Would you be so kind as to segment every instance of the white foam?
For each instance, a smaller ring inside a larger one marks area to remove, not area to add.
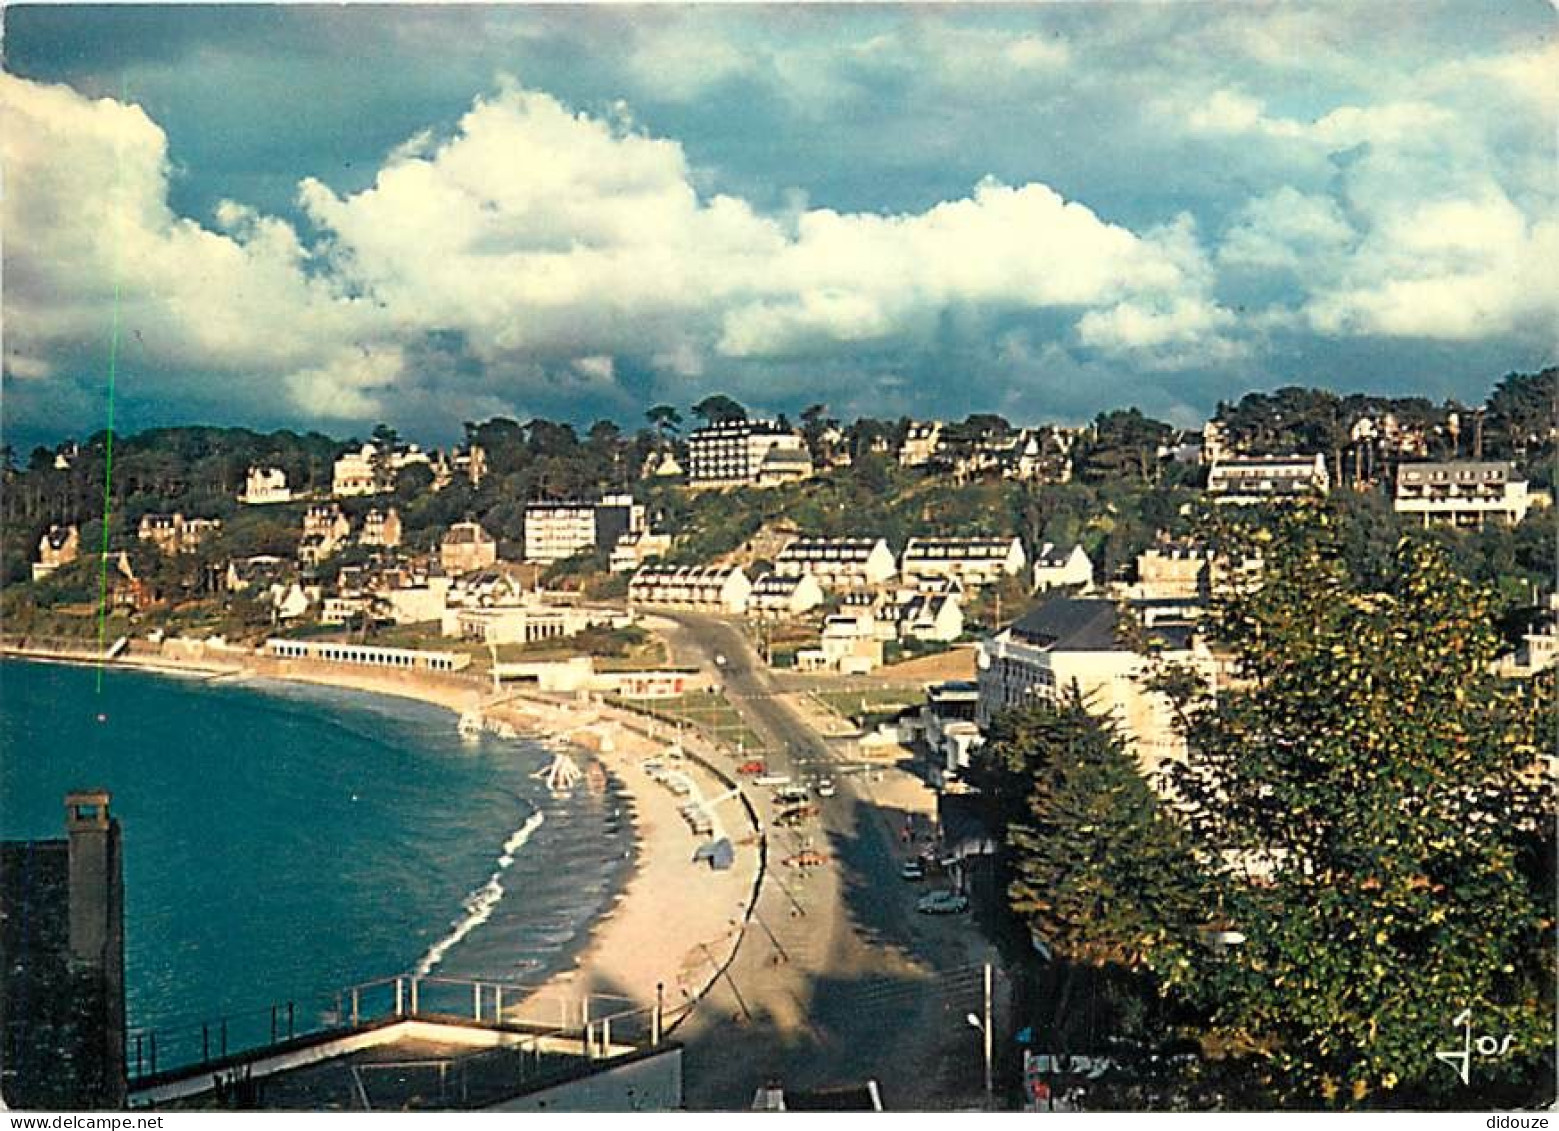
[[[489,919],[505,892],[502,882],[503,873],[511,866],[516,856],[544,820],[544,814],[538,810],[504,842],[497,868],[483,885],[469,894],[463,902],[464,915],[453,924],[450,933],[432,946],[417,964],[413,976],[425,976],[442,961],[446,954],[472,931]]]

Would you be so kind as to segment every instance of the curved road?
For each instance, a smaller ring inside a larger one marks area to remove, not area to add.
[[[773,1078],[793,1087],[817,1087],[879,1079],[886,1104],[896,1109],[965,1106],[979,1101],[981,1062],[978,1036],[962,1019],[981,1004],[978,962],[986,948],[966,918],[935,919],[913,912],[914,898],[924,890],[899,879],[902,851],[894,834],[903,817],[880,810],[870,798],[868,781],[835,772],[837,795],[822,802],[822,830],[769,830],[769,876],[728,979],[677,1035],[686,1042],[686,1101],[694,1109],[747,1108],[757,1087]],[[721,680],[726,697],[768,747],[769,770],[798,780],[821,775],[834,758],[825,741],[792,709],[739,628],[714,617],[678,613],[666,634],[677,663],[697,663]],[[781,862],[804,847],[828,854],[829,864],[802,872]],[[765,821],[772,821],[772,806],[764,796],[754,798]]]

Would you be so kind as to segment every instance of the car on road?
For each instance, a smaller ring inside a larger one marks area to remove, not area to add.
[[[816,784],[816,793],[821,798],[829,798],[835,796],[836,792],[835,784],[831,778],[823,778]]]
[[[900,869],[900,877],[906,881],[918,881],[925,878],[925,868],[919,859],[913,859],[905,862]]]
[[[810,793],[805,787],[797,786],[786,786],[775,790],[773,797],[776,804],[787,805],[806,804],[810,799]]]
[[[941,914],[957,914],[967,912],[970,904],[966,896],[952,891],[936,891],[928,894],[917,901],[916,908],[917,912],[934,915]]]
[[[781,787],[789,785],[791,781],[790,775],[765,773],[755,778],[753,783],[759,786],[767,786]]]
[[[765,763],[760,760],[750,760],[740,764],[737,768],[737,773],[743,775],[762,775],[766,773],[767,768]]]

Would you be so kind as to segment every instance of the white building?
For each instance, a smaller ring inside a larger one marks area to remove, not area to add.
[[[964,634],[964,620],[961,604],[956,596],[917,594],[896,607],[897,633],[901,639],[950,643]]]
[[[278,660],[324,662],[393,670],[447,672],[459,671],[471,664],[470,656],[457,653],[394,648],[329,641],[295,640],[272,638],[265,641],[265,654]]]
[[[883,538],[799,538],[787,543],[775,559],[774,572],[780,576],[796,576],[807,574],[813,575],[826,590],[849,590],[879,585],[895,575],[897,567],[894,555]]]
[[[336,497],[351,497],[378,494],[381,489],[375,467],[377,448],[373,443],[366,443],[356,450],[343,453],[333,465],[332,494]],[[429,456],[413,444],[391,454],[389,464],[391,483],[387,486],[392,486],[395,473],[415,464],[431,466]]]
[[[1092,587],[1094,580],[1094,568],[1091,560],[1079,544],[1068,548],[1062,548],[1046,541],[1035,556],[1033,570],[1033,586],[1036,591],[1042,592],[1068,586],[1078,586],[1085,592]]]
[[[943,425],[940,421],[911,422],[898,455],[898,462],[905,467],[914,467],[923,466],[932,460],[937,453],[941,441]]]
[[[816,578],[809,574],[789,576],[768,573],[759,577],[753,584],[747,607],[749,615],[777,618],[791,618],[799,616],[824,603],[825,595]]]
[[[753,585],[740,567],[643,567],[630,580],[628,598],[630,606],[678,608],[729,614],[745,613]]]
[[[1424,527],[1439,524],[1480,528],[1488,521],[1514,526],[1524,520],[1531,505],[1527,482],[1517,477],[1512,464],[1506,461],[1450,461],[1446,462],[1402,464],[1398,466],[1393,506],[1396,513],[1421,516]]]
[[[1172,707],[1162,694],[1145,689],[1142,681],[1148,670],[1148,659],[1123,643],[1119,611],[1113,601],[1060,595],[1031,611],[1007,629],[981,643],[977,657],[979,695],[978,722],[985,727],[998,712],[1028,704],[1037,698],[1055,699],[1075,684],[1094,713],[1111,716],[1133,747],[1144,770],[1149,771],[1183,752],[1183,744],[1174,727]],[[1163,650],[1157,654],[1165,661],[1192,665],[1212,680],[1212,658],[1185,627],[1152,630]]]
[[[1210,466],[1207,490],[1218,501],[1238,504],[1327,494],[1330,478],[1323,455],[1317,454],[1312,456],[1298,455],[1228,458],[1214,463]]]
[[[571,637],[590,628],[610,624],[622,615],[603,610],[529,602],[516,604],[452,609],[448,635],[456,635],[463,639],[493,645],[513,643],[524,644]]]
[[[869,615],[836,615],[827,618],[821,632],[819,648],[803,650],[796,654],[797,669],[808,671],[833,671],[842,674],[866,674],[883,664],[883,641],[878,634],[875,619]]]
[[[671,552],[672,540],[670,535],[642,531],[622,535],[612,548],[609,558],[609,568],[611,572],[633,572],[651,560],[664,557]]]
[[[598,501],[528,502],[524,514],[524,557],[527,562],[552,563],[593,551],[610,552],[624,536],[640,533],[646,529],[645,508],[628,494],[607,496]]]
[[[1027,559],[1021,540],[1015,537],[945,537],[941,538],[910,538],[900,561],[903,576],[950,577],[971,588],[997,581],[1006,576],[1014,576],[1024,569]]]
[[[774,451],[797,453],[803,458],[810,474],[810,461],[801,436],[770,421],[758,420],[741,420],[716,423],[696,430],[689,435],[687,443],[687,475],[690,483],[710,486],[756,484],[759,480],[767,458]],[[771,460],[771,472],[778,473],[782,470]],[[799,467],[801,461],[794,461],[794,466]]]
[[[252,505],[263,505],[285,503],[292,501],[292,492],[288,486],[285,472],[278,468],[253,466],[248,469],[244,492],[237,497],[239,502]]]

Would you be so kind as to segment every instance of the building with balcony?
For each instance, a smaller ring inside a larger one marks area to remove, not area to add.
[[[1504,461],[1466,461],[1456,461],[1400,464],[1397,470],[1393,507],[1396,513],[1420,517],[1424,526],[1441,525],[1480,529],[1488,522],[1514,526],[1524,520],[1532,503],[1526,481],[1518,477],[1511,463]]]
[[[816,578],[809,574],[785,576],[767,572],[753,583],[747,606],[748,615],[780,619],[798,617],[823,603],[826,597]]]
[[[1331,486],[1324,456],[1317,454],[1312,456],[1298,455],[1229,458],[1213,463],[1209,470],[1207,491],[1218,502],[1239,504],[1325,495]]]
[[[694,485],[717,486],[758,484],[768,458],[775,451],[792,453],[783,468],[778,460],[769,462],[771,475],[794,475],[804,459],[810,475],[810,461],[801,435],[771,421],[757,420],[738,420],[715,423],[691,432],[687,441],[687,473],[689,482]]]
[[[582,553],[600,552],[609,554],[624,536],[640,533],[646,529],[645,508],[628,494],[606,496],[597,501],[553,501],[528,503],[524,513],[524,559],[529,562],[548,564],[568,559]]]

